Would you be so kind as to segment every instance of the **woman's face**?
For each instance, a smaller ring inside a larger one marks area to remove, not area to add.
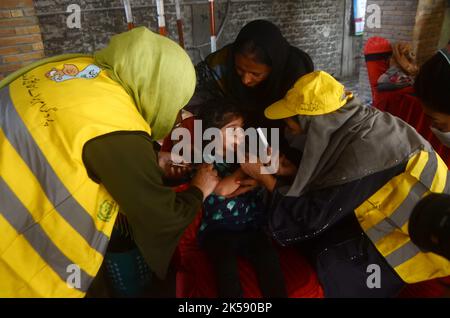
[[[267,79],[271,71],[271,67],[265,64],[261,64],[256,62],[251,55],[235,54],[235,67],[237,73],[241,79],[242,84],[248,87],[254,87],[258,85],[266,79]]]
[[[431,126],[443,132],[450,132],[450,115],[447,114],[434,111],[427,107],[423,107],[424,112],[427,118],[429,118],[431,122]]]

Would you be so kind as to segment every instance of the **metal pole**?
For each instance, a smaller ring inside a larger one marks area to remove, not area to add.
[[[179,43],[182,48],[184,48],[184,42],[183,25],[182,16],[181,18],[180,0],[175,0],[176,17],[177,21],[177,27],[178,31]]]
[[[126,19],[128,27],[128,30],[130,30],[134,28],[133,18],[131,8],[130,0],[123,0],[123,4],[125,9]]]
[[[211,43],[211,52],[215,52],[217,49],[216,38],[215,23],[214,4],[214,0],[209,0],[210,21],[210,25]]]
[[[161,35],[166,36],[167,34],[165,19],[164,12],[164,0],[156,0],[157,10],[158,18],[158,22],[159,32]]]

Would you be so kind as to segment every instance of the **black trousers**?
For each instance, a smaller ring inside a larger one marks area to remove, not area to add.
[[[243,296],[238,273],[237,256],[241,256],[245,258],[253,265],[257,275],[261,291],[264,297],[287,297],[287,294],[283,276],[280,265],[278,255],[269,237],[262,231],[254,230],[256,231],[238,232],[220,231],[212,233],[208,233],[204,240],[204,247],[212,262],[216,272],[218,291],[218,296],[222,298],[237,298]]]
[[[326,298],[387,298],[396,297],[405,285],[403,281],[389,265],[370,240],[362,231],[354,215],[350,215],[324,233],[321,237],[298,244],[301,253],[308,256],[315,267]],[[371,286],[372,278],[377,278],[379,286]],[[372,269],[374,265],[377,269],[377,273]]]

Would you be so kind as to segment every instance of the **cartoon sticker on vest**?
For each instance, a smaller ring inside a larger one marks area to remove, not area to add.
[[[101,70],[97,65],[91,64],[87,66],[82,70],[80,72],[76,65],[72,64],[64,64],[62,69],[53,68],[48,72],[46,73],[46,77],[56,82],[61,82],[72,79],[82,78],[87,79],[91,79],[95,78],[100,74]]]

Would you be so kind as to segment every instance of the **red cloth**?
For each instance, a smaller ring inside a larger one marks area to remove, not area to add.
[[[200,212],[197,217],[186,230],[181,239],[178,246],[176,261],[177,266],[176,289],[176,296],[182,298],[189,298],[204,297],[208,298],[217,297],[217,291],[214,271],[206,253],[198,247],[197,240],[197,235],[202,216]],[[308,262],[299,253],[295,248],[284,248],[280,247],[278,249],[282,271],[284,273],[288,296],[292,298],[323,298],[323,291],[316,274],[314,270]],[[241,284],[243,291],[243,296],[247,298],[262,298],[256,275],[250,263],[243,259],[238,259],[239,272]],[[183,185],[176,190],[181,191],[187,187]]]
[[[371,86],[373,101],[373,106],[378,108],[402,119],[416,129],[425,139],[429,141],[435,150],[441,157],[446,164],[450,167],[450,149],[444,146],[434,135],[430,129],[430,123],[423,112],[422,106],[420,101],[417,97],[413,96],[414,92],[413,87],[408,87],[393,91],[378,92],[376,86],[379,76],[387,70],[389,66],[387,59],[371,59],[369,55],[391,52],[390,46],[388,41],[382,38],[377,37],[373,37],[368,40],[364,50],[365,54],[369,80]],[[438,279],[409,285],[405,287],[400,296],[409,298],[424,297],[439,297],[444,295],[449,290],[441,283],[444,281],[450,282],[450,278]]]
[[[172,263],[175,267],[177,271],[176,284],[176,297],[217,297],[217,292],[215,282],[215,275],[211,264],[206,253],[198,247],[197,239],[197,235],[202,216],[200,212],[197,217],[186,230],[179,243],[174,255]],[[304,257],[301,256],[298,251],[293,248],[283,248],[278,248],[281,265],[285,278],[288,295],[290,297],[315,298],[323,298],[323,291],[316,274],[314,270]],[[242,259],[238,259],[239,272],[242,289],[245,297],[252,298],[257,298],[262,297],[258,284],[256,274],[248,261]],[[181,126],[189,129],[193,138],[193,131],[194,117],[184,119]],[[170,151],[173,146],[173,143],[169,136],[164,140],[161,151]],[[186,189],[188,185],[181,185],[174,190],[177,191],[182,191]]]
[[[435,150],[440,156],[446,164],[450,167],[450,149],[444,146],[430,130],[430,122],[423,112],[422,106],[420,101],[417,97],[399,92],[399,93],[386,96],[382,96],[380,108],[382,110],[390,113],[402,119],[416,129],[425,139],[429,141]]]
[[[386,72],[389,66],[388,59],[374,59],[369,56],[381,56],[378,54],[388,53],[392,51],[389,43],[386,39],[379,37],[373,37],[368,39],[364,49],[365,54],[369,80],[371,86],[373,101],[373,106],[379,109],[390,113],[402,119],[413,127],[427,140],[450,168],[450,149],[444,146],[434,135],[430,129],[430,123],[423,112],[421,102],[417,97],[413,96],[414,92],[413,87],[407,87],[402,89],[391,91],[378,92],[376,86],[379,76]]]
[[[366,58],[366,63],[369,81],[371,87],[373,106],[379,108],[379,94],[376,88],[377,82],[379,78],[382,74],[386,72],[389,67],[389,58],[388,54],[392,52],[391,44],[385,39],[381,37],[370,37],[364,47],[364,54]],[[368,59],[368,57],[374,58],[376,59]]]
[[[375,54],[390,52],[392,51],[392,48],[390,42],[386,39],[382,37],[378,37],[374,36],[374,37],[369,38],[364,47],[364,55]]]
[[[217,293],[213,268],[205,252],[199,249],[196,238],[201,219],[201,212],[199,214],[182,236],[174,256],[173,263],[177,269],[176,286],[176,296],[184,298],[195,297],[216,297]],[[289,298],[322,298],[324,295],[316,274],[310,264],[294,248],[283,248],[278,248],[282,270],[284,274]],[[406,94],[400,95],[393,92],[386,92],[386,98],[382,98],[385,102],[380,106],[382,110],[387,111],[405,120],[413,126],[418,127],[426,139],[431,140],[432,144],[442,156],[445,162],[450,163],[450,151],[442,146],[429,129],[429,124],[422,112],[420,102],[413,96]],[[450,278],[434,280],[406,286],[400,296],[409,298],[422,297],[440,297],[448,290],[440,283],[446,280],[450,285]],[[252,298],[262,297],[258,284],[255,272],[247,261],[240,259],[238,263],[241,284],[245,297]],[[193,131],[193,117],[183,120],[182,126]],[[165,151],[170,151],[173,144],[168,136],[161,147]],[[186,189],[188,185],[182,185],[175,190],[182,191]]]

